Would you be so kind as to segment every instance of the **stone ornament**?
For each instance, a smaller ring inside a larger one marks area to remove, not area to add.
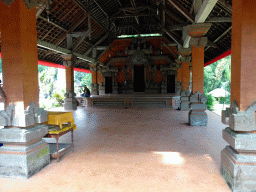
[[[192,56],[188,56],[184,57],[181,57],[181,59],[182,63],[189,63],[190,65],[191,57]]]
[[[77,59],[74,55],[70,54],[64,54],[66,55],[62,55],[63,60],[64,58],[63,65],[66,67],[74,66],[74,65]]]
[[[47,110],[46,112],[43,108],[39,108],[34,102],[31,102],[27,108],[27,110],[23,110],[23,105],[16,105],[13,103],[12,103],[8,106],[6,110],[0,111],[0,126],[8,126],[25,127],[32,126],[38,123],[43,123],[47,121]]]
[[[228,109],[222,111],[222,123],[230,126],[228,127],[234,131],[254,131],[256,130],[255,115],[255,103],[254,103],[249,107],[248,107],[246,111],[240,111],[236,102],[237,101],[233,101],[230,108],[226,108]]]
[[[179,48],[179,54],[184,57],[186,57],[190,55],[191,53],[191,48]]]
[[[206,45],[208,41],[208,38],[206,37],[200,37],[198,38],[191,38],[190,43],[189,42],[190,46],[194,47],[192,46],[194,46],[198,48],[202,48],[201,47]]]
[[[190,107],[189,116],[189,124],[192,126],[206,126],[208,121],[208,119],[207,115],[205,111],[206,111],[207,107],[205,103],[206,101],[207,103],[207,98],[204,94],[199,91],[194,94],[191,95],[189,99],[191,103],[190,102],[189,109]]]

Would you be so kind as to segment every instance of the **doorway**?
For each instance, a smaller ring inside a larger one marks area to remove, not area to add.
[[[144,74],[145,76],[144,71],[144,65],[134,65],[134,92],[145,92],[145,85]]]
[[[112,93],[113,89],[112,91],[112,77],[111,76],[107,76],[106,78],[105,76],[105,94],[107,94]]]
[[[175,75],[167,75],[167,93],[175,93]]]

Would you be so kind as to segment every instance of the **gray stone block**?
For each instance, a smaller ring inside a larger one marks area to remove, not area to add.
[[[181,111],[189,111],[189,103],[190,105],[189,101],[181,101],[180,108]]]
[[[201,102],[192,102],[194,103],[190,103],[190,109],[193,110],[201,110],[205,111],[207,108],[206,104],[205,104]]]
[[[185,96],[181,96],[180,100],[181,98],[181,101],[189,101],[189,97]]]
[[[221,174],[233,192],[255,192],[256,186],[256,153],[250,154],[242,154],[238,153],[233,149],[229,146],[226,146],[224,150],[222,150],[221,155]]]
[[[21,147],[21,149],[18,148],[20,147],[14,147],[4,146],[0,148],[0,177],[17,178],[28,178],[37,172],[50,163],[50,154],[49,145],[43,141],[42,140],[38,142],[26,147]]]
[[[255,117],[255,112],[253,111],[238,111],[237,114],[234,113],[230,116],[229,121],[229,126],[232,130],[237,131],[254,131],[256,130]]]
[[[65,110],[76,110],[77,108],[77,102],[75,98],[65,98],[64,102],[64,106],[63,104]]]
[[[234,131],[229,128],[225,128],[222,132],[223,139],[228,143],[235,149],[238,151],[249,152],[256,152],[256,134],[254,133],[245,132],[241,133],[241,132],[239,133]]]
[[[206,113],[207,112],[195,110],[190,110],[189,115],[189,122],[190,126],[206,126],[208,121],[208,117]]]
[[[39,125],[36,125],[28,129],[24,128],[8,128],[0,129],[0,143],[21,143],[25,144],[41,138],[47,134],[48,132],[48,126],[43,124]]]

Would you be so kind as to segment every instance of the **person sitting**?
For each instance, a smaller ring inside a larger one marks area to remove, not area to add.
[[[90,91],[87,87],[86,85],[84,88],[84,94],[83,92],[82,97],[90,97]]]

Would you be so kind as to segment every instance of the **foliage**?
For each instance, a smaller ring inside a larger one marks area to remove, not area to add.
[[[204,94],[207,96],[207,100],[206,105],[207,105],[207,109],[211,111],[214,109],[214,106],[216,102],[216,99],[210,94]]]
[[[64,99],[64,95],[63,95],[60,93],[55,92],[53,96],[53,97],[55,100],[54,104],[53,102],[53,107],[63,107]]]
[[[204,90],[205,94],[207,94],[211,91],[219,87],[223,87],[226,91],[230,92],[231,76],[231,56],[228,56],[204,68]],[[225,99],[225,103],[230,103],[230,96],[228,96],[224,99],[222,99],[221,100],[222,103]]]

